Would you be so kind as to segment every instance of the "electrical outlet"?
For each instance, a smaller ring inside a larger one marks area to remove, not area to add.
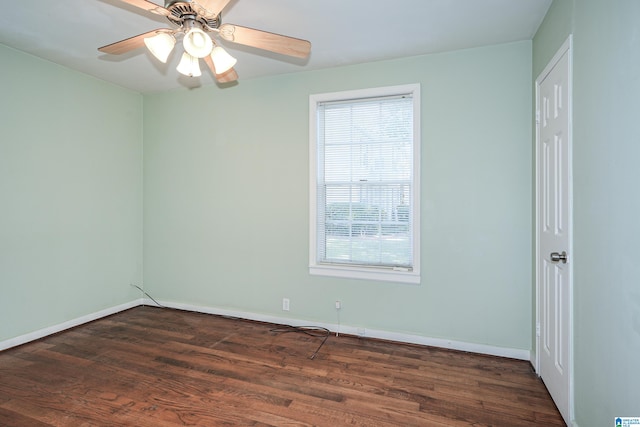
[[[287,298],[283,298],[282,303],[282,310],[285,311],[289,311],[290,309],[290,300]]]
[[[341,302],[340,300],[336,300],[335,303],[335,308],[336,310],[340,310],[341,308]]]

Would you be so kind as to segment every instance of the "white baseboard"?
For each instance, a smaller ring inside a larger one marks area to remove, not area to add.
[[[203,313],[234,317],[250,320],[295,326],[313,326],[326,328],[333,332],[350,335],[407,343],[450,349],[509,358],[530,361],[531,354],[529,350],[515,349],[471,343],[395,332],[328,323],[312,323],[302,320],[268,315],[200,306],[164,301],[158,302],[166,307]],[[145,304],[151,306],[156,305],[149,299],[145,299]]]
[[[0,351],[24,344],[80,325],[135,307],[143,304],[143,299],[138,299],[133,301],[86,315],[52,326],[45,328],[23,335],[12,338],[4,341],[0,341]]]
[[[407,343],[457,350],[530,361],[530,350],[525,350],[492,346],[423,336],[330,323],[320,323],[256,313],[222,309],[210,307],[164,301],[157,302],[165,307],[208,314],[212,314],[283,325],[323,327],[335,333]],[[147,298],[141,298],[121,305],[99,311],[46,328],[0,342],[0,351],[36,340],[74,327],[141,305],[156,306],[155,302]]]

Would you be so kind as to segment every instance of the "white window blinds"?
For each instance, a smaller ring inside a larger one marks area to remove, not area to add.
[[[414,266],[413,217],[414,113],[412,94],[407,94],[372,98],[321,102],[317,103],[316,228],[316,262],[371,267],[399,268],[409,272]]]

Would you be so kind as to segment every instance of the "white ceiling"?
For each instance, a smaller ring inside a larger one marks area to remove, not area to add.
[[[235,67],[240,81],[258,77],[475,47],[531,39],[553,0],[232,0],[222,14],[222,22],[236,24],[309,40],[312,44],[312,52],[308,60],[295,59],[227,42],[221,43],[239,61]],[[22,0],[5,3],[0,19],[0,43],[67,67],[142,93],[155,92],[180,87],[196,87],[216,83],[204,64],[201,78],[184,78],[175,69],[180,56],[174,52],[167,64],[161,64],[143,48],[117,57],[97,52],[98,47],[158,28],[171,27],[166,18],[146,12],[118,0]],[[162,6],[164,0],[152,0]]]

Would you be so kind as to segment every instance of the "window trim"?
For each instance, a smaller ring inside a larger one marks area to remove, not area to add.
[[[419,284],[421,280],[420,271],[420,193],[420,168],[421,160],[420,149],[421,143],[420,124],[421,120],[420,107],[420,84],[408,84],[406,85],[390,86],[328,93],[314,94],[309,95],[309,137],[310,195],[309,204],[310,208],[309,247],[309,273],[313,275],[415,284]],[[342,101],[402,95],[411,94],[413,102],[413,158],[412,219],[413,265],[412,269],[320,263],[317,260],[317,226],[316,222],[317,170],[318,161],[317,152],[317,126],[318,120],[317,107],[319,103],[331,101]]]

